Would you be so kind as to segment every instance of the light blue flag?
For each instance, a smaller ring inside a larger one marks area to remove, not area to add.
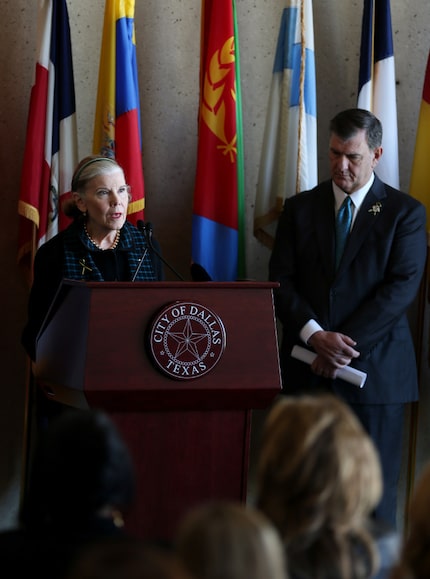
[[[268,247],[272,247],[277,221],[286,198],[315,186],[318,180],[317,167],[317,136],[316,85],[312,4],[311,0],[289,0],[287,7],[283,10],[274,64],[258,180],[254,216],[254,235]]]

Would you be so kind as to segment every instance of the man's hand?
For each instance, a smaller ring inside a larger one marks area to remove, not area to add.
[[[349,365],[352,359],[359,357],[360,353],[354,349],[356,342],[348,336],[337,332],[321,331],[316,331],[308,341],[317,354],[317,356],[311,366],[312,371],[318,375],[330,378],[335,378],[339,369]]]

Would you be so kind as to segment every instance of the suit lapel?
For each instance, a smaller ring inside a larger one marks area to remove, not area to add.
[[[364,199],[357,216],[353,227],[345,248],[339,268],[338,273],[347,268],[359,251],[363,243],[367,238],[370,231],[381,217],[383,210],[383,200],[386,196],[385,187],[383,183],[376,177],[372,186]]]
[[[314,206],[314,216],[316,235],[316,241],[321,253],[321,258],[324,264],[326,271],[332,275],[334,268],[334,245],[335,241],[334,226],[335,219],[334,212],[334,198],[331,181],[322,184],[321,193],[318,197]]]

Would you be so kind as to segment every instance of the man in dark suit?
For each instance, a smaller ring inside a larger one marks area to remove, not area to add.
[[[269,268],[271,281],[281,282],[275,294],[276,313],[283,327],[281,358],[284,394],[296,394],[330,390],[349,403],[373,439],[380,455],[384,479],[384,495],[376,513],[377,517],[395,525],[398,481],[401,463],[402,435],[405,403],[417,400],[418,392],[415,352],[407,317],[407,311],[418,291],[425,264],[427,247],[425,208],[417,200],[383,183],[373,172],[382,154],[382,125],[374,115],[361,109],[351,109],[339,113],[330,123],[329,155],[332,178],[313,189],[287,199],[279,222]],[[349,233],[338,267],[335,262],[336,244],[335,224],[339,208],[348,196],[352,202],[352,223],[348,227]],[[337,377],[339,369],[349,365],[366,373],[368,377],[362,389]],[[291,350],[296,343],[316,352],[315,360],[309,365],[291,357]]]

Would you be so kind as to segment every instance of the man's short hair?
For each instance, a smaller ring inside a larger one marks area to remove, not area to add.
[[[365,130],[367,138],[367,142],[370,149],[374,150],[381,146],[383,130],[382,125],[378,118],[368,110],[357,108],[351,108],[343,111],[337,114],[330,122],[330,132],[335,134],[345,141],[352,137],[360,130]]]

